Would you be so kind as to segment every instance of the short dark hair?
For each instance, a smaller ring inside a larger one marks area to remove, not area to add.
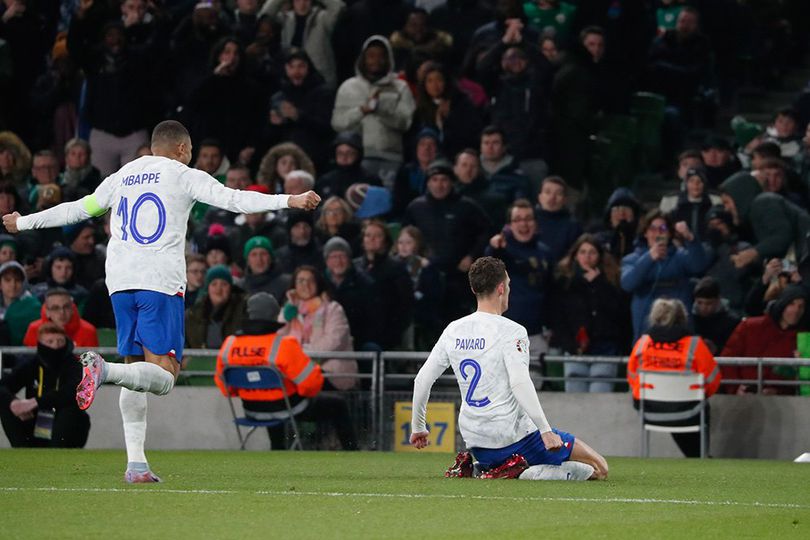
[[[219,139],[213,138],[204,138],[199,144],[199,148],[208,147],[214,147],[218,149],[220,153],[224,153],[224,148],[222,144]]]
[[[479,258],[473,262],[469,270],[468,275],[470,286],[474,294],[479,297],[488,295],[495,291],[498,285],[506,279],[506,270],[504,262],[499,259],[487,256]]]
[[[605,35],[605,32],[603,28],[595,25],[591,25],[584,28],[580,31],[579,35],[579,39],[582,43],[587,35],[594,34],[602,36],[604,39]]]
[[[327,286],[323,272],[320,271],[315,267],[311,265],[301,265],[294,269],[290,282],[289,290],[294,290],[296,285],[296,280],[299,274],[304,271],[310,272],[315,277],[316,291],[316,296],[321,294],[327,290]]]
[[[760,156],[764,158],[781,158],[781,150],[778,144],[769,140],[758,145],[753,149],[752,153]]]
[[[781,116],[785,116],[791,118],[795,123],[799,124],[799,115],[795,108],[789,107],[784,107],[786,108],[779,109],[776,114],[775,117]]]
[[[55,296],[67,296],[73,300],[71,293],[67,289],[60,287],[54,287],[47,290],[44,297],[45,301],[49,298]]]
[[[763,160],[761,168],[764,169],[777,169],[783,172],[786,172],[787,168],[786,164],[782,159],[769,157]]]
[[[56,324],[49,321],[42,324],[39,328],[37,332],[37,337],[40,338],[46,334],[56,334],[64,336],[67,340],[69,337],[64,329],[60,327]]]
[[[517,208],[528,209],[534,211],[534,208],[529,200],[525,198],[516,199],[508,208],[506,216],[507,222],[511,221],[512,214],[513,210]]]
[[[679,166],[683,160],[688,159],[697,159],[703,162],[703,158],[701,152],[696,149],[689,149],[682,152],[678,155],[677,162]]]
[[[488,135],[496,135],[494,134],[500,135],[503,141],[506,139],[504,130],[500,127],[496,125],[487,125],[481,132],[481,138]]]
[[[172,120],[167,120],[159,123],[153,130],[151,138],[151,146],[165,146],[178,144],[190,139],[189,133],[185,126],[179,122]]]
[[[568,185],[566,181],[560,176],[556,175],[552,175],[543,179],[541,183],[541,189],[545,184],[549,183],[558,185],[563,188],[564,195],[568,196]]]

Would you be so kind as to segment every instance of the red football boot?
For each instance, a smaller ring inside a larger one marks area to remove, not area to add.
[[[509,479],[518,478],[525,470],[529,468],[529,465],[524,457],[518,454],[513,454],[512,456],[499,466],[484,472],[478,477],[482,479]]]
[[[473,462],[471,454],[468,452],[459,452],[456,457],[453,465],[446,470],[445,477],[450,478],[468,478],[473,476]]]

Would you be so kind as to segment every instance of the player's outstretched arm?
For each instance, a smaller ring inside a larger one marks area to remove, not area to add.
[[[66,202],[45,210],[22,217],[17,211],[3,216],[3,224],[10,233],[16,233],[24,230],[39,229],[55,227],[76,223],[97,215],[97,213],[91,213],[85,198],[81,200]]]
[[[410,437],[410,444],[416,448],[419,449],[425,448],[429,443],[428,438],[429,432],[425,431],[416,433],[412,433]]]
[[[288,208],[298,208],[308,210],[314,209],[320,202],[320,197],[312,191],[299,195],[289,195],[285,194],[271,195],[228,188],[206,173],[194,169],[190,169],[180,176],[186,190],[194,200],[240,214],[246,214],[270,211]]]

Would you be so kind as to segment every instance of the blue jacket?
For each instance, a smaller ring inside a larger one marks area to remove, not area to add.
[[[667,258],[655,262],[650,255],[648,247],[642,245],[622,259],[621,287],[628,292],[632,293],[631,310],[633,322],[634,341],[644,334],[648,326],[647,318],[652,304],[656,298],[675,298],[681,300],[687,308],[687,312],[691,312],[692,296],[692,287],[688,278],[700,275],[705,269],[708,263],[708,259],[701,242],[695,239],[683,248],[677,248],[673,245],[669,246]]]
[[[582,233],[582,226],[571,214],[569,210],[565,208],[555,212],[547,211],[538,206],[536,210],[536,215],[540,238],[550,249],[555,263],[564,257],[569,249]]]

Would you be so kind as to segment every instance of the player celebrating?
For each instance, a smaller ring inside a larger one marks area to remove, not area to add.
[[[527,332],[524,327],[502,316],[508,307],[510,280],[503,262],[493,257],[482,257],[473,263],[469,271],[469,282],[478,304],[477,311],[448,325],[415,379],[414,388],[411,444],[420,450],[429,444],[425,420],[431,386],[449,365],[453,367],[463,399],[459,415],[459,429],[470,452],[461,452],[447,476],[473,476],[473,459],[485,478],[557,479],[568,480],[605,479],[609,471],[605,459],[581,440],[575,440],[573,435],[550,427],[536,393],[529,372],[529,353]]]
[[[3,223],[10,232],[60,226],[100,216],[112,209],[106,264],[106,279],[116,319],[118,352],[125,357],[125,364],[106,363],[96,352],[85,352],[80,359],[84,366],[84,376],[77,389],[76,399],[82,411],[90,406],[100,385],[109,382],[122,387],[119,401],[123,422],[128,461],[125,479],[129,483],[159,482],[159,478],[150,471],[144,452],[147,411],[146,392],[164,396],[172,389],[180,369],[184,340],[184,295],[186,284],[184,245],[190,210],[196,201],[244,214],[255,213],[284,208],[315,209],[321,198],[312,191],[299,195],[269,195],[226,188],[207,173],[189,168],[192,146],[188,131],[178,121],[163,121],[152,132],[151,149],[154,155],[137,158],[106,178],[93,193],[78,201],[64,203],[50,209],[23,217],[17,212],[3,216]]]

